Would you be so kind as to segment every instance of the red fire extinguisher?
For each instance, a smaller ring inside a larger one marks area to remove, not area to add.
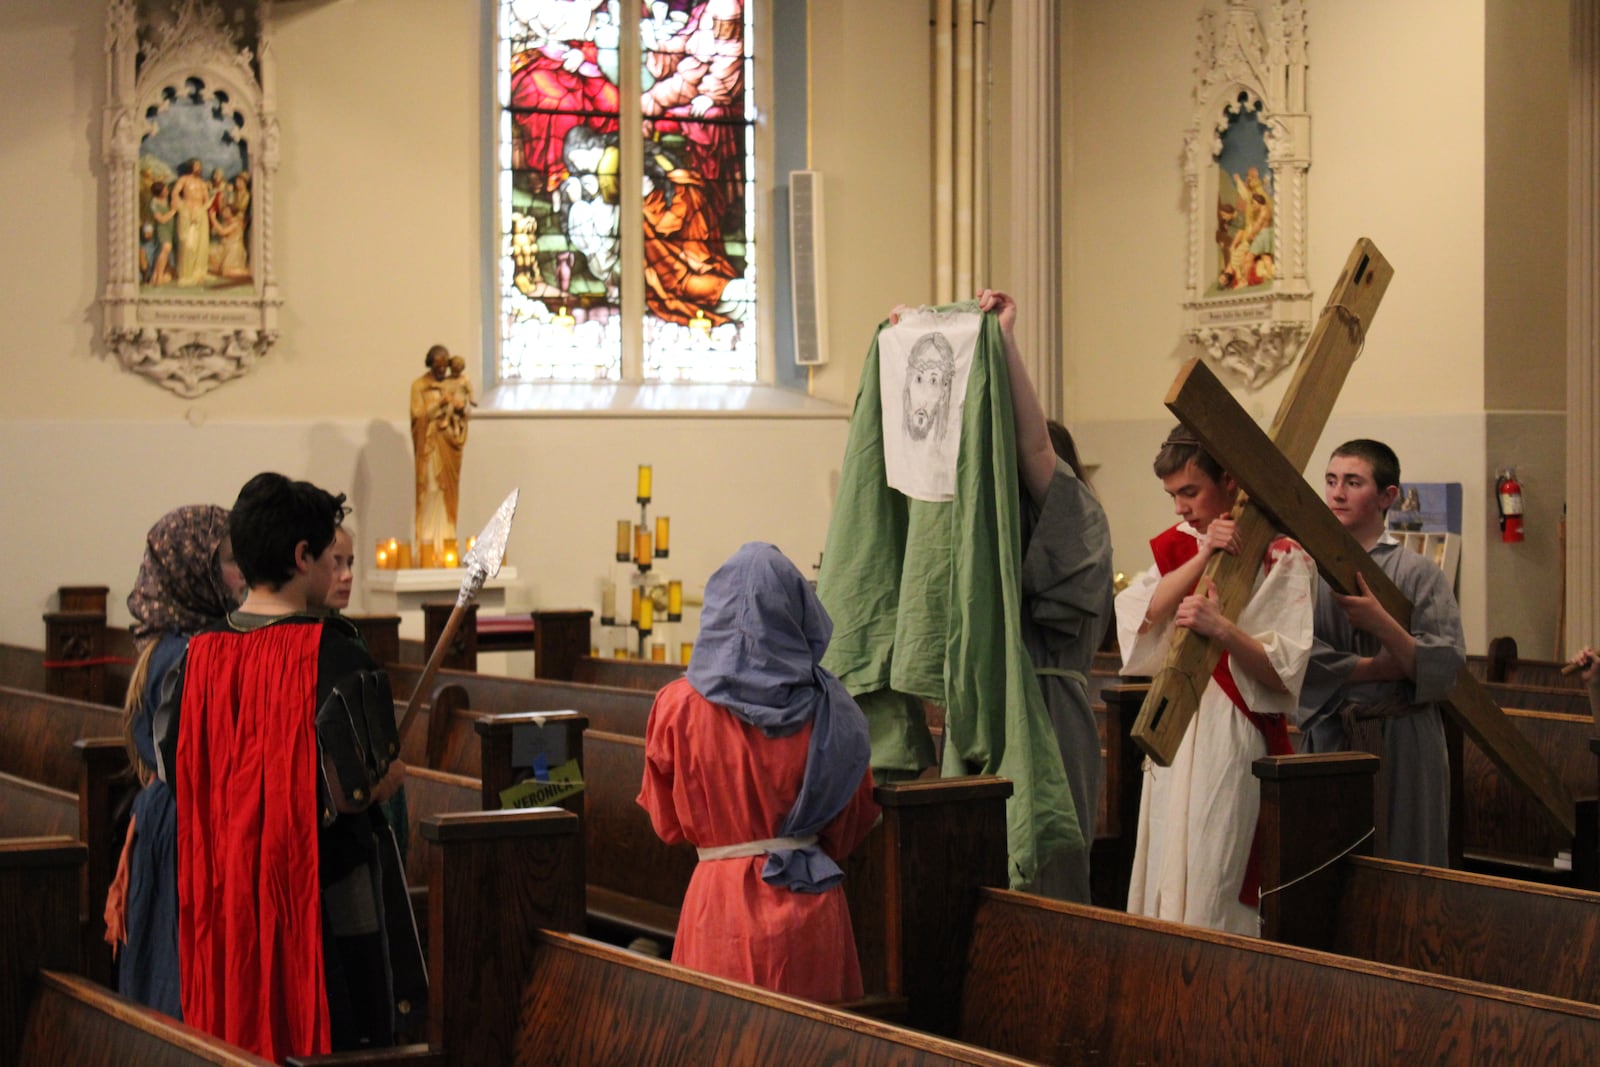
[[[1508,467],[1501,470],[1497,478],[1496,491],[1503,543],[1516,543],[1524,541],[1522,489],[1516,475],[1514,467]]]

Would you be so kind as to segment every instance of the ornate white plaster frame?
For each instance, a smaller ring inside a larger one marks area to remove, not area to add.
[[[1313,317],[1312,294],[1306,277],[1306,177],[1310,164],[1310,119],[1306,105],[1307,58],[1305,0],[1227,0],[1223,11],[1208,7],[1200,14],[1193,119],[1184,141],[1184,176],[1189,208],[1187,293],[1185,303],[1185,338],[1204,346],[1208,354],[1253,389],[1263,386],[1294,361],[1309,334]],[[1218,271],[1216,265],[1217,158],[1231,117],[1248,107],[1266,128],[1267,159],[1273,174],[1276,276],[1270,285],[1211,293]]]
[[[108,269],[103,298],[105,343],[126,369],[147,377],[182,397],[195,397],[247,372],[276,342],[279,299],[272,257],[274,180],[279,161],[270,24],[272,0],[179,0],[167,8],[171,17],[153,25],[141,25],[138,0],[110,0],[107,19],[108,101],[104,114],[103,155],[108,191],[107,233]],[[183,90],[189,79],[197,79],[210,97],[225,92],[229,109],[239,117],[238,137],[250,145],[250,285],[213,292],[201,288],[141,287],[137,243],[139,168],[142,138],[155,129],[146,113],[160,105],[165,89]],[[229,14],[242,9],[254,12],[257,41],[240,42]]]

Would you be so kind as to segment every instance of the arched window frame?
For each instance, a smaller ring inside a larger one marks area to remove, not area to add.
[[[623,152],[620,205],[622,341],[621,381],[507,381],[502,377],[501,314],[502,261],[505,246],[500,189],[503,168],[500,0],[483,0],[483,38],[485,43],[483,204],[484,374],[490,385],[483,414],[509,414],[519,411],[658,411],[742,408],[774,380],[774,318],[779,299],[772,203],[774,149],[771,126],[772,72],[771,0],[745,0],[750,11],[751,65],[753,152],[749,193],[754,208],[753,239],[757,288],[753,320],[755,361],[753,381],[645,381],[643,373],[644,262],[640,187],[643,167],[639,152]],[[638,29],[642,5],[633,0],[618,0],[616,8],[622,18],[619,67],[620,129],[641,131],[642,49]]]

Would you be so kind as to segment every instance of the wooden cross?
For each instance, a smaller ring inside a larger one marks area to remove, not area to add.
[[[1217,584],[1221,610],[1235,620],[1249,597],[1259,562],[1278,528],[1298,539],[1334,589],[1347,595],[1359,592],[1355,577],[1358,571],[1387,611],[1405,626],[1409,621],[1412,605],[1333,515],[1301,476],[1393,272],[1371,241],[1359,239],[1336,284],[1268,434],[1263,433],[1204,364],[1195,359],[1181,371],[1165,402],[1245,492],[1235,512],[1240,553],[1212,555],[1205,572]],[[1569,834],[1575,832],[1574,801],[1563,783],[1464,668],[1444,706],[1507,778],[1532,795],[1553,823]],[[1193,632],[1181,629],[1167,664],[1156,678],[1133,729],[1136,742],[1158,763],[1169,764],[1221,653],[1221,647]]]

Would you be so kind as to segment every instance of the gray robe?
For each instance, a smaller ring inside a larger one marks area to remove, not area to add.
[[[1113,583],[1109,527],[1101,504],[1060,459],[1041,509],[1023,493],[1022,639],[1036,670],[1062,757],[1085,848],[1062,853],[1047,863],[1026,889],[1037,894],[1088,904],[1090,898],[1089,861],[1104,778],[1104,760],[1085,681],[1113,614]]]
[[[1370,705],[1392,702],[1417,705],[1409,714],[1368,722],[1375,752],[1382,759],[1377,797],[1384,820],[1379,829],[1379,856],[1438,867],[1448,867],[1449,773],[1445,736],[1438,704],[1453,686],[1466,659],[1460,613],[1447,578],[1439,567],[1419,554],[1389,542],[1380,542],[1370,551],[1373,559],[1413,604],[1410,632],[1416,640],[1416,681],[1345,684],[1359,658],[1375,655],[1381,647],[1375,636],[1354,629],[1324,579],[1319,581],[1313,655],[1301,696],[1302,751],[1321,752],[1366,748],[1348,736],[1340,710],[1345,704]]]

